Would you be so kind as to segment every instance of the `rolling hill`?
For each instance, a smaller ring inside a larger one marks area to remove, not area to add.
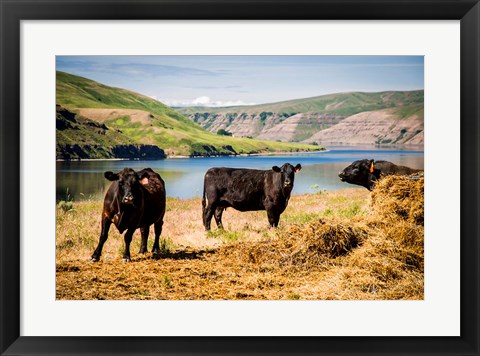
[[[139,159],[159,159],[166,158],[165,152],[155,145],[141,144],[136,144],[134,141],[117,129],[110,129],[104,124],[89,119],[81,115],[74,113],[59,105],[56,105],[56,136],[57,140],[56,153],[56,158],[66,160],[91,158],[89,159],[110,158]]]
[[[351,144],[356,143],[397,143],[401,144],[416,143],[423,143],[423,107],[424,93],[422,89],[415,91],[393,91],[373,93],[354,92],[333,94],[315,97],[259,105],[215,108],[198,107],[176,108],[178,112],[189,117],[193,121],[198,123],[211,132],[217,132],[220,128],[229,131],[235,136],[294,142],[339,143]],[[346,124],[341,124],[344,120],[355,116],[353,120],[352,132],[348,131]],[[390,131],[377,122],[381,119],[393,126]],[[375,115],[357,115],[374,111]],[[332,133],[335,140],[329,139]]]
[[[125,89],[110,87],[89,79],[58,71],[56,75],[56,104],[74,115],[75,123],[60,130],[57,125],[57,158],[105,158],[120,157],[114,148],[120,145],[133,145],[137,148],[139,156],[135,153],[132,158],[158,158],[159,150],[164,151],[166,155],[205,156],[235,154],[243,154],[284,151],[288,152],[318,150],[322,148],[307,144],[298,144],[222,136],[210,133],[178,112],[151,98]],[[102,125],[106,134],[88,134],[92,122]],[[70,156],[63,153],[72,145],[77,145],[75,149],[83,154]],[[61,118],[57,123],[66,121]]]

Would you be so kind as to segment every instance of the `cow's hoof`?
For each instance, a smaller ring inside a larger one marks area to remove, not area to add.
[[[156,260],[160,259],[160,255],[159,252],[153,252],[152,255],[152,259],[155,259]]]
[[[90,260],[90,262],[97,262],[101,259],[98,257],[92,256]]]
[[[131,262],[131,258],[129,257],[123,257],[123,262],[127,263],[130,262]]]

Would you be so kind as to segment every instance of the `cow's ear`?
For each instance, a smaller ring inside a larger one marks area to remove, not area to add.
[[[149,176],[148,172],[143,172],[140,176],[140,181],[142,185],[144,185],[148,184],[149,181],[148,176]]]
[[[295,171],[296,173],[300,171],[302,168],[301,164],[297,164],[294,169],[295,169]]]
[[[141,175],[139,175],[139,179],[141,180],[145,178],[148,178],[149,177],[149,173],[147,171],[143,171]]]
[[[119,178],[118,174],[116,174],[110,171],[106,171],[104,174],[104,176],[107,180],[114,181],[118,180]]]
[[[144,185],[147,184],[148,184],[148,172],[143,172],[143,173],[139,175],[140,181],[140,183]]]
[[[372,159],[370,160],[369,161],[369,171],[370,173],[374,173],[374,160]]]
[[[273,171],[277,172],[281,172],[281,169],[277,166],[273,166],[272,169]]]

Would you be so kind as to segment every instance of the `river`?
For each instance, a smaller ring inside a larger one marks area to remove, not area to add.
[[[57,200],[73,199],[74,201],[103,199],[104,194],[110,183],[102,176],[105,171],[112,171],[117,172],[126,167],[131,167],[137,171],[148,166],[160,174],[166,183],[167,196],[181,198],[201,197],[203,188],[203,177],[207,169],[213,167],[227,167],[269,169],[275,165],[280,166],[287,162],[295,165],[299,162],[303,167],[296,177],[292,194],[312,193],[321,190],[336,190],[351,187],[358,187],[339,181],[338,172],[355,160],[362,159],[388,160],[397,164],[419,169],[424,169],[424,153],[421,147],[417,149],[406,147],[331,146],[327,151],[311,153],[301,153],[270,156],[251,156],[196,158],[178,158],[150,161],[108,160],[68,161],[56,161],[56,196]]]

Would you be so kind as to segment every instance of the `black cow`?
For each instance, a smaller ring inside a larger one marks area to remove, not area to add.
[[[302,166],[298,163],[295,167],[286,162],[281,168],[273,166],[271,170],[263,170],[232,168],[211,168],[205,173],[202,204],[203,222],[206,230],[210,230],[212,216],[214,216],[218,227],[223,229],[222,220],[223,212],[228,206],[240,211],[251,211],[266,210],[269,222],[272,227],[277,227],[281,213],[286,209],[294,183],[295,173],[301,170]]]
[[[388,175],[408,175],[422,171],[421,170],[409,168],[410,167],[400,166],[388,161],[375,161],[372,159],[365,159],[361,160],[357,160],[344,169],[344,170],[338,173],[341,180],[348,183],[362,186],[370,190],[372,190],[374,183],[383,176]]]
[[[125,246],[123,257],[124,262],[130,262],[130,245],[134,231],[140,227],[142,240],[139,253],[143,254],[147,252],[147,243],[150,225],[154,224],[155,234],[155,239],[152,251],[154,257],[158,257],[159,251],[159,239],[162,229],[166,203],[165,184],[161,177],[149,167],[137,172],[130,168],[126,168],[118,173],[108,171],[104,173],[105,178],[112,182],[105,196],[102,215],[101,232],[98,245],[91,258],[94,262],[99,260],[101,255],[103,246],[107,239],[110,226],[113,221],[120,233],[126,232],[124,236]]]

